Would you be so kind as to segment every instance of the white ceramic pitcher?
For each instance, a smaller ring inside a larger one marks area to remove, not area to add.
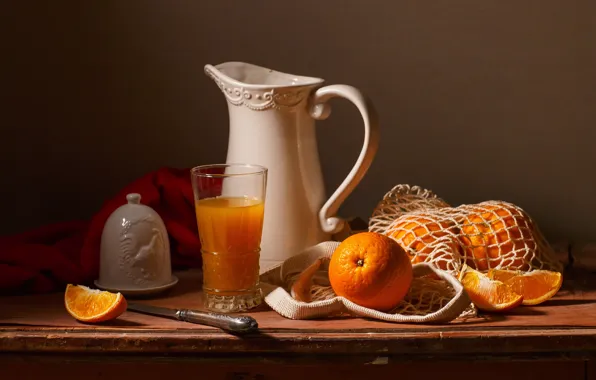
[[[377,114],[371,102],[356,88],[345,85],[332,85],[321,87],[324,81],[318,78],[293,75],[242,62],[227,62],[215,66],[205,65],[205,73],[214,80],[225,96],[228,104],[230,129],[227,156],[227,163],[242,163],[262,165],[269,168],[260,265],[261,272],[282,262],[305,248],[326,240],[344,228],[345,221],[336,216],[339,207],[361,180],[370,166],[378,147],[379,135]],[[323,120],[330,115],[330,107],[327,101],[334,97],[342,97],[354,103],[360,112],[364,122],[364,143],[356,163],[343,182],[327,201],[317,147],[315,120]]]

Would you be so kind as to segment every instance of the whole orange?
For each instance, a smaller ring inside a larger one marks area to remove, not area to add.
[[[442,220],[428,215],[404,215],[390,225],[387,235],[397,241],[399,245],[403,247],[413,263],[417,263],[424,262],[430,259],[441,269],[448,270],[449,266],[448,261],[453,261],[455,255],[459,255],[459,245],[457,241],[458,230],[454,222],[446,219]],[[447,246],[449,252],[438,253],[433,256],[438,241],[444,242]]]
[[[372,232],[363,232],[348,237],[338,246],[332,255],[329,266],[329,275],[330,283],[335,293],[361,306],[381,311],[389,311],[397,306],[407,293],[410,287],[413,276],[412,265],[410,259],[402,247],[394,240],[386,236]]]
[[[482,272],[497,267],[516,270],[530,270],[530,261],[532,252],[537,248],[533,236],[533,223],[527,214],[517,206],[505,202],[487,201],[472,206],[472,211],[461,223],[461,234],[460,239],[464,248],[467,265]]]

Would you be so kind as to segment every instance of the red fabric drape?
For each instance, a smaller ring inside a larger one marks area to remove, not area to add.
[[[74,221],[44,226],[31,231],[12,236],[0,237],[0,293],[18,294],[27,293],[42,293],[62,289],[66,283],[86,284],[91,285],[99,272],[99,256],[101,236],[105,222],[114,210],[126,203],[126,194],[131,193],[141,193],[141,203],[150,206],[162,217],[169,234],[173,268],[201,266],[200,248],[189,169],[162,168],[140,178],[123,188],[117,195],[105,202],[99,211],[88,221]]]

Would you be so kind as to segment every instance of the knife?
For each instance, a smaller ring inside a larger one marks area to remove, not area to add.
[[[249,316],[245,316],[241,315],[235,316],[225,314],[215,313],[189,309],[174,309],[154,306],[143,304],[129,303],[127,309],[131,311],[183,321],[191,323],[206,325],[219,328],[234,333],[246,333],[258,330],[258,324],[256,320]]]

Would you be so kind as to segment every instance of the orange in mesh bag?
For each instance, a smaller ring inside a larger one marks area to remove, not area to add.
[[[405,215],[397,219],[395,223],[391,224],[387,234],[399,243],[406,250],[411,259],[412,263],[431,262],[440,269],[449,271],[453,273],[457,272],[461,265],[461,255],[457,237],[459,230],[454,222],[446,219],[437,219],[424,215],[412,214],[414,215]]]
[[[458,276],[465,265],[484,273],[490,269],[507,269],[525,271],[540,269],[562,271],[562,265],[555,256],[554,252],[528,214],[515,205],[501,201],[490,201],[474,204],[451,207],[430,191],[406,185],[397,185],[383,197],[375,209],[369,223],[369,230],[387,235],[393,238],[407,251],[413,262],[427,262]]]
[[[483,272],[491,268],[504,268],[528,271],[535,265],[541,267],[543,263],[539,262],[537,255],[536,231],[530,218],[523,210],[516,206],[505,202],[488,201],[473,205],[464,205],[457,208],[469,215],[462,220],[460,238],[465,251],[466,263],[473,268]],[[542,248],[545,252],[549,247],[543,246]]]

